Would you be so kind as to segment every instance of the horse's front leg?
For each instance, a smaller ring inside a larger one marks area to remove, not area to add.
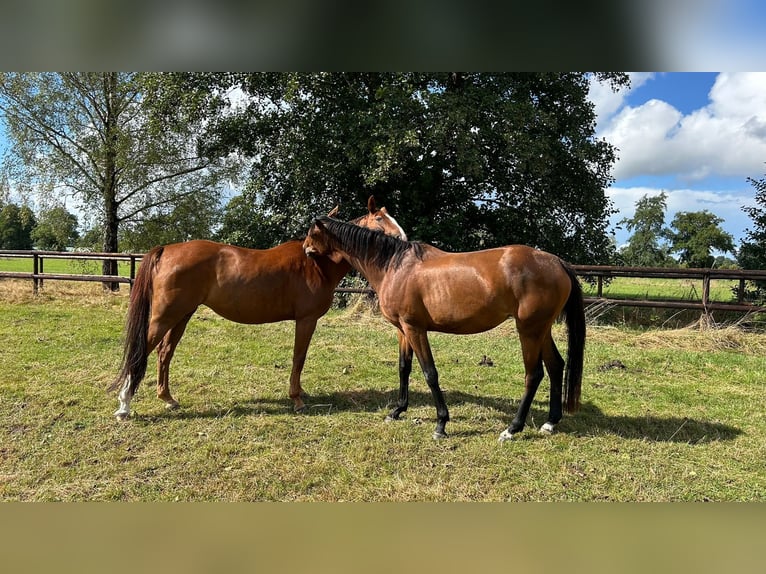
[[[399,347],[399,394],[396,407],[388,414],[385,420],[388,422],[399,419],[401,414],[407,410],[409,399],[409,378],[411,373],[413,350],[407,339],[402,331],[398,331]]]
[[[296,320],[293,357],[292,362],[292,367],[289,384],[289,396],[293,402],[295,412],[302,412],[306,407],[302,399],[303,392],[300,380],[310,342],[316,327],[317,318],[311,318]]]
[[[404,333],[417,358],[433,397],[436,408],[437,422],[433,437],[436,439],[446,438],[447,434],[445,429],[446,424],[449,420],[449,415],[445,400],[438,381],[438,374],[433,357],[432,352],[427,336],[427,332],[418,328],[408,327],[404,327]]]

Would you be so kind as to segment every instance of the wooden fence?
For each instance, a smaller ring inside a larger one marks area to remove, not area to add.
[[[573,265],[574,270],[580,278],[596,284],[596,297],[585,297],[585,305],[603,305],[701,310],[705,313],[712,311],[726,311],[746,313],[766,312],[766,307],[750,304],[745,301],[746,281],[766,281],[766,270],[713,269],[693,268],[657,268],[585,265]],[[45,280],[86,281],[120,283],[132,285],[135,279],[137,261],[142,258],[143,254],[130,253],[118,254],[87,252],[64,252],[0,250],[0,258],[21,258],[30,260],[32,272],[10,272],[0,271],[0,278],[28,279],[32,281],[34,293],[38,292]],[[660,278],[669,279],[693,279],[702,281],[702,293],[698,301],[688,300],[652,298],[636,299],[609,298],[603,296],[603,284],[616,277]],[[110,276],[87,274],[58,274],[44,273],[44,262],[49,259],[58,259],[129,262],[129,276]],[[710,301],[710,285],[713,280],[738,280],[736,302]],[[348,288],[337,288],[336,293],[373,293],[372,289]]]

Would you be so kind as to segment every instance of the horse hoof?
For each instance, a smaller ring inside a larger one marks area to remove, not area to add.
[[[304,405],[294,407],[294,413],[297,414],[303,414],[307,412],[307,405],[303,404]]]
[[[500,434],[499,438],[499,442],[504,443],[502,442],[510,441],[514,439],[514,435],[511,433],[506,429]]]
[[[387,415],[384,420],[385,423],[389,423],[398,421],[399,419],[400,421],[399,417],[395,417],[390,415]]]
[[[446,432],[442,431],[434,431],[433,435],[433,439],[435,440],[439,440],[448,438],[448,436]]]
[[[165,409],[169,411],[175,410],[180,408],[180,404],[178,402],[174,401],[173,402],[167,403],[166,402]]]
[[[118,421],[123,422],[127,420],[129,416],[129,411],[122,411],[118,410],[113,413],[113,414]]]
[[[539,433],[545,435],[549,435],[553,434],[555,429],[555,425],[549,422],[547,422],[543,424],[539,430]]]

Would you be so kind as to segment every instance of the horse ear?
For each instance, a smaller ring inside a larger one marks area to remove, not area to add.
[[[328,213],[327,217],[336,217],[339,212],[339,206],[337,205]]]
[[[371,214],[376,212],[377,208],[374,196],[372,194],[368,199],[367,208],[368,206],[368,212]]]

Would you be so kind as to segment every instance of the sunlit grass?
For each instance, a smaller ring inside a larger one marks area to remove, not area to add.
[[[479,336],[432,335],[432,345],[451,416],[448,440],[435,441],[430,437],[436,418],[432,400],[417,366],[412,372],[411,407],[402,421],[387,425],[383,420],[397,388],[397,344],[393,328],[368,310],[332,311],[319,322],[303,377],[310,407],[306,415],[293,415],[287,393],[293,331],[291,322],[254,326],[231,324],[203,308],[191,322],[171,368],[171,389],[183,408],[169,413],[154,395],[155,357],[132,405],[135,415],[124,424],[112,419],[117,399],[104,390],[115,375],[120,358],[127,289],[116,295],[102,293],[99,284],[74,286],[37,297],[0,280],[0,421],[0,497],[4,500],[309,500],[314,501],[367,500],[766,500],[766,368],[766,335],[727,329],[636,330],[604,326],[589,328],[582,411],[565,417],[554,436],[543,437],[529,427],[514,442],[499,444],[496,437],[509,424],[524,385],[519,346],[512,322]],[[537,427],[546,419],[548,390],[546,379],[531,410],[530,421]],[[563,353],[565,346],[564,329],[557,325],[555,336]],[[493,367],[478,365],[484,354],[492,359]]]

